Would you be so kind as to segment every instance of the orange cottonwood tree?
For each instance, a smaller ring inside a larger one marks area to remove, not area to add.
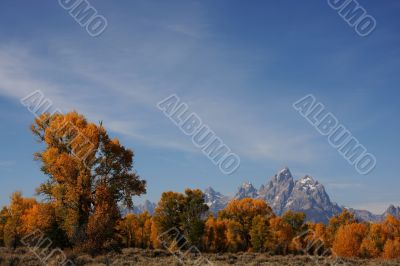
[[[152,247],[151,239],[152,223],[152,218],[147,211],[140,214],[131,214],[133,213],[128,214],[121,220],[119,222],[117,227],[119,232],[119,236],[122,241],[121,242],[127,247],[133,247],[148,248]]]
[[[383,228],[382,224],[370,224],[369,227],[368,233],[366,237],[364,239],[361,245],[360,250],[361,256],[367,258],[375,258],[379,257],[383,250],[386,239],[387,238]]]
[[[35,158],[42,163],[41,169],[49,179],[39,187],[38,192],[43,195],[54,204],[57,217],[62,222],[61,227],[66,232],[69,242],[75,245],[85,246],[85,242],[95,244],[96,249],[113,237],[112,231],[115,226],[116,219],[119,215],[117,205],[119,201],[132,208],[132,196],[145,193],[145,182],[133,171],[133,152],[121,145],[117,139],[111,140],[103,126],[88,122],[85,117],[75,112],[66,113],[44,114],[37,118],[31,128],[32,132],[44,146],[44,150],[35,154]]]
[[[26,212],[22,217],[22,226],[23,230],[26,235],[32,234],[38,229],[47,237],[49,238],[54,246],[62,246],[66,241],[66,236],[64,232],[60,229],[59,224],[56,218],[54,204],[52,203],[36,203],[29,209]]]
[[[241,224],[237,221],[232,219],[223,219],[226,224],[227,230],[226,229],[227,247],[228,251],[233,252],[237,252],[243,250],[247,248],[248,247],[244,245],[244,241],[242,237],[243,234],[242,229],[243,228]]]
[[[384,247],[383,257],[386,259],[395,259],[400,258],[400,238],[396,238],[392,240],[392,239],[387,240]]]
[[[236,229],[242,242],[241,249],[245,250],[250,247],[250,232],[252,225],[254,217],[260,215],[265,217],[269,219],[274,216],[271,208],[267,204],[264,200],[248,198],[246,198],[239,200],[234,200],[230,201],[226,208],[222,210],[219,214],[220,218],[234,221],[236,222],[235,227],[238,225],[240,226]]]
[[[135,214],[129,213],[124,218],[119,221],[117,226],[118,236],[124,246],[129,248],[135,246],[135,231],[137,222],[137,218]]]
[[[389,259],[400,258],[400,220],[392,215],[388,215],[385,220],[382,224],[382,229],[384,237],[385,235],[386,241],[383,251],[383,257]]]
[[[267,248],[272,251],[276,254],[286,255],[289,249],[290,244],[294,235],[291,225],[286,222],[282,217],[275,217],[270,219],[270,223],[269,230],[270,239],[267,243]]]
[[[23,198],[21,192],[14,192],[11,197],[11,203],[7,211],[7,218],[6,222],[4,226],[4,242],[7,247],[16,248],[20,243],[21,239],[25,234],[23,222],[23,218],[32,207],[37,204],[36,200],[31,198]]]
[[[330,250],[327,244],[327,238],[328,238],[325,225],[321,223],[313,224],[315,223],[307,223],[308,230],[298,236],[301,238],[298,240],[300,245],[296,245],[296,249],[302,253],[306,253],[314,255],[330,255]]]
[[[357,223],[350,224],[344,225],[339,228],[334,239],[333,246],[333,250],[334,254],[343,257],[358,257],[360,254],[360,248],[363,240],[366,234],[367,229],[365,225]]]
[[[152,248],[160,248],[160,242],[158,238],[159,234],[159,230],[157,226],[157,224],[154,218],[155,217],[152,217],[151,221],[150,232],[151,230],[150,237],[150,243]]]
[[[393,239],[397,237],[400,237],[400,220],[397,218],[391,215],[388,215],[385,220],[382,224],[382,228],[383,234],[386,238],[387,239]]]
[[[222,252],[226,250],[227,241],[226,234],[227,226],[225,221],[220,219],[214,218],[213,216],[209,216],[205,224],[205,230],[203,240],[203,245],[207,251],[214,252]]]
[[[333,241],[337,232],[340,227],[349,224],[354,223],[358,222],[357,221],[353,214],[346,209],[343,209],[342,213],[331,218],[329,221],[328,228],[327,226],[328,239],[327,243],[331,246],[332,246]]]

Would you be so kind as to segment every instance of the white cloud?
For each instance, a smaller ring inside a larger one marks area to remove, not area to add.
[[[65,110],[76,109],[95,121],[104,120],[105,126],[116,132],[141,141],[147,145],[163,148],[172,148],[188,152],[201,152],[190,145],[190,139],[177,130],[173,124],[166,120],[162,113],[154,105],[168,94],[164,89],[168,84],[159,85],[159,81],[153,82],[145,81],[127,76],[119,72],[120,66],[110,66],[105,69],[94,66],[101,64],[82,56],[69,56],[65,59],[63,68],[70,70],[68,76],[73,72],[72,80],[78,80],[71,83],[58,80],[50,75],[60,76],[60,71],[54,58],[48,58],[48,61],[38,60],[31,51],[14,45],[12,48],[4,46],[0,47],[0,93],[18,99],[25,96],[35,90],[40,89],[54,102],[55,106]],[[255,113],[255,118],[249,121],[247,111],[252,110],[232,99],[218,100],[216,105],[212,95],[205,90],[201,98],[196,96],[197,92],[184,91],[182,100],[188,102],[192,110],[197,112],[200,117],[241,157],[263,161],[267,160],[306,163],[318,159],[317,154],[318,148],[313,143],[313,138],[308,135],[302,135],[290,129],[290,125],[278,124],[279,117]],[[69,47],[67,54],[80,54],[79,50]],[[65,55],[65,51],[61,49],[61,54],[54,54],[55,58]],[[272,126],[265,126],[264,118]],[[46,73],[51,68],[55,73]],[[221,76],[225,75],[221,69]],[[153,64],[158,65],[156,60]],[[175,86],[172,81],[171,87]]]

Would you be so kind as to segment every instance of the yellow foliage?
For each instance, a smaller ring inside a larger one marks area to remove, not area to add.
[[[385,244],[384,248],[383,257],[386,259],[396,259],[400,258],[400,238],[396,238],[393,240],[389,239]]]
[[[335,255],[342,257],[358,257],[360,254],[360,248],[364,238],[366,234],[367,229],[365,225],[357,223],[353,223],[351,224],[347,224],[340,227],[334,239],[333,246],[333,251]]]

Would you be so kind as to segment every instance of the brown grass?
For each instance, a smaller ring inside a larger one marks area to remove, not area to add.
[[[324,266],[334,265],[341,266],[356,266],[360,265],[373,266],[389,266],[400,265],[400,260],[391,261],[377,260],[370,260],[352,259],[338,260],[331,258],[300,256],[270,256],[266,254],[252,253],[238,253],[234,254],[228,253],[222,254],[204,254],[202,255],[215,265],[221,266],[230,265],[274,266],[288,265],[289,266],[309,266],[313,265]],[[66,251],[67,258],[74,262],[76,266],[87,265],[133,265],[141,266],[166,265],[177,266],[182,265],[177,258],[165,251],[159,250],[123,249],[121,253],[110,252],[110,253],[93,257],[86,254],[78,254]],[[9,250],[4,248],[0,248],[0,266],[7,265],[17,266],[21,265],[34,266],[44,265],[35,255],[26,248],[20,248],[14,251]],[[198,257],[194,255],[184,258],[184,265],[192,265]],[[51,260],[45,261],[45,265],[56,265],[55,260]]]

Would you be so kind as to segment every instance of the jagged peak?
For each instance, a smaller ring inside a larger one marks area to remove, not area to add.
[[[313,180],[313,177],[309,175],[306,175],[298,180],[300,181],[298,182],[303,183],[307,183],[318,184],[318,180],[317,182],[314,178]]]
[[[279,174],[277,175],[281,174],[290,173],[290,169],[287,167],[285,167],[277,173]]]
[[[290,180],[293,180],[293,177],[288,167],[286,167],[284,168],[278,172],[279,173],[275,175],[276,180],[279,182]]]
[[[248,181],[243,183],[242,182],[241,188],[249,189],[253,188],[254,190],[254,187],[252,183]]]
[[[312,177],[308,175],[305,176],[296,181],[297,185],[301,186],[299,187],[304,187],[310,189],[316,189],[324,191],[326,193],[324,186],[321,184],[316,180]]]
[[[216,191],[210,186],[208,187],[203,191],[206,193],[216,193]]]
[[[397,213],[400,213],[400,207],[397,207],[392,204],[386,209],[385,213],[388,214],[392,214],[397,215]]]
[[[388,210],[393,210],[397,208],[392,204],[391,203],[387,209]]]

